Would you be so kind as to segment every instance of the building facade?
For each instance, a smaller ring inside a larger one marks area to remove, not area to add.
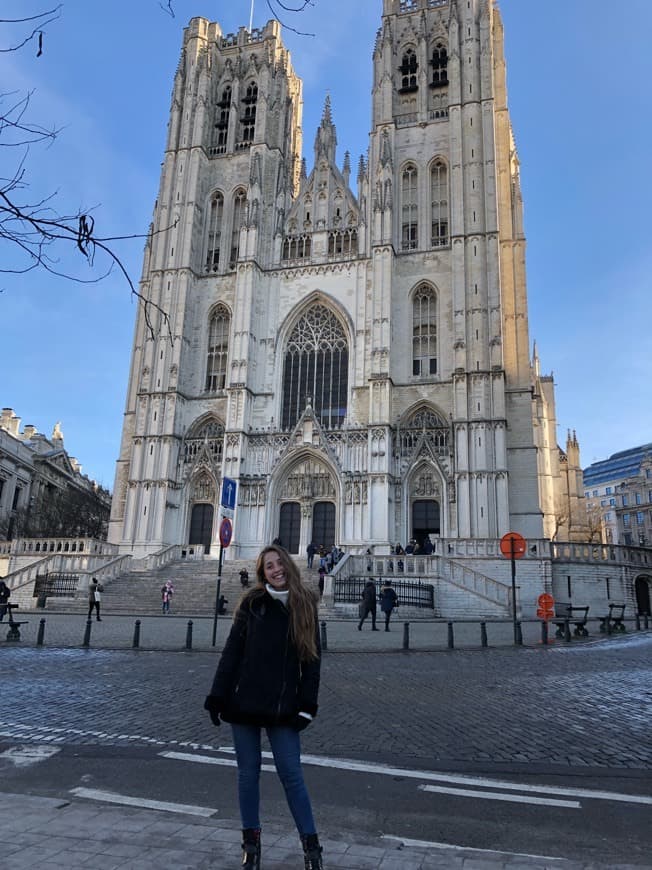
[[[606,543],[648,547],[652,545],[652,443],[615,453],[607,459],[594,463],[583,471],[583,479],[588,516],[596,539]]]
[[[252,557],[263,542],[279,537],[292,553],[303,553],[309,542],[357,551],[373,544],[378,551],[411,538],[495,539],[511,529],[535,540],[551,534],[563,475],[554,434],[554,392],[530,358],[522,208],[518,159],[508,110],[502,22],[491,0],[384,0],[373,57],[372,125],[368,154],[359,159],[354,175],[348,152],[338,164],[336,131],[328,99],[315,138],[311,172],[302,159],[301,87],[275,20],[259,30],[224,35],[217,23],[194,17],[186,29],[174,86],[165,157],[140,289],[150,308],[139,309],[109,536],[123,550],[139,557],[176,543],[193,543],[215,550],[222,479],[238,483],[231,556]]]

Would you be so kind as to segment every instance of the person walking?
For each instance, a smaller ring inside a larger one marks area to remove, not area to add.
[[[314,557],[317,551],[315,544],[311,541],[307,548],[307,566],[310,570],[313,566]]]
[[[100,611],[101,594],[104,590],[103,585],[98,582],[97,578],[93,577],[89,585],[88,592],[89,607],[88,614],[88,619],[91,619],[94,608],[96,612],[96,620],[101,622]]]
[[[385,631],[390,631],[389,625],[391,616],[394,609],[398,607],[398,597],[396,591],[393,589],[391,580],[387,579],[380,592],[380,604],[381,610],[385,615]]]
[[[240,580],[242,588],[245,589],[249,586],[249,574],[247,568],[242,568],[239,573]]]
[[[11,593],[11,591],[4,580],[0,580],[0,623],[3,619],[8,610],[8,603]],[[10,623],[11,621],[11,613],[10,615]]]
[[[162,609],[163,613],[167,615],[170,611],[170,607],[171,599],[175,591],[172,581],[168,580],[164,585],[161,590],[162,600]]]
[[[372,622],[372,631],[380,630],[376,627],[377,605],[376,586],[372,577],[366,583],[362,593],[362,600],[360,604],[360,619],[358,625],[358,630],[362,631],[362,626],[368,615],[371,614]]]
[[[300,733],[317,715],[321,654],[315,596],[302,583],[298,568],[283,548],[272,545],[264,548],[256,561],[256,584],[244,594],[234,614],[233,624],[218,665],[211,689],[203,704],[215,726],[222,720],[231,724],[238,772],[238,792],[242,826],[242,867],[258,870],[261,860],[260,792],[259,787],[261,764],[261,731],[265,729],[272,751],[276,768],[302,843],[306,870],[323,870],[322,852],[300,761]]]

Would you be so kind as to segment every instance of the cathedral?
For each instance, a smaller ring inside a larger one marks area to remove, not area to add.
[[[274,19],[263,28],[224,35],[218,23],[195,17],[186,28],[174,84],[164,161],[139,290],[148,304],[139,307],[108,539],[138,558],[179,543],[217,553],[222,482],[226,477],[238,485],[229,558],[253,558],[264,543],[278,537],[291,553],[304,553],[309,542],[352,552],[386,552],[398,542],[450,539],[495,539],[512,530],[534,540],[554,536],[571,518],[561,502],[583,511],[579,448],[573,435],[565,454],[555,440],[554,386],[530,351],[519,164],[507,103],[503,31],[498,9],[491,0],[378,0],[379,28],[373,52],[372,123],[367,154],[352,163],[347,151],[339,162],[333,110],[327,98],[309,162],[302,155],[302,86]]]

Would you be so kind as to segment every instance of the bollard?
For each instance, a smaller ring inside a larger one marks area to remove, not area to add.
[[[89,647],[90,643],[92,623],[90,618],[86,620],[86,625],[83,640],[83,647]]]
[[[545,619],[541,621],[541,643],[544,645],[548,645],[548,623]]]
[[[140,642],[140,635],[141,621],[136,619],[134,626],[134,631],[133,635],[132,648],[136,649],[139,648]]]
[[[448,648],[453,650],[454,646],[454,637],[453,622],[449,621],[447,624],[448,628]]]
[[[648,630],[649,626],[648,619],[648,615],[646,614],[644,614],[644,629],[647,630]]]
[[[607,616],[606,621],[606,631],[607,635],[611,635],[612,633],[612,622],[610,616]]]
[[[637,631],[641,631],[641,626],[640,617],[638,613],[635,616],[635,627]]]
[[[570,622],[567,617],[564,621],[564,642],[571,642]]]
[[[39,624],[36,645],[38,646],[42,646],[44,642],[44,638],[45,626],[46,622],[45,618],[41,618]]]
[[[410,623],[405,621],[403,628],[403,649],[405,650],[409,649],[409,631]]]
[[[520,621],[517,621],[516,625],[516,629],[515,644],[521,646],[523,645],[522,626]]]
[[[322,620],[321,625],[321,646],[322,650],[328,650],[327,635],[327,631],[326,622]]]
[[[480,622],[481,642],[481,646],[484,648],[488,647],[488,640],[487,633],[486,622]]]
[[[188,651],[192,649],[193,621],[189,620],[187,624],[186,640],[185,647]]]

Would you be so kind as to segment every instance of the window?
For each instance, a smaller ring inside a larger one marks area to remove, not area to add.
[[[630,513],[624,513],[623,516],[623,523],[625,527],[629,527],[631,524],[631,517]]]
[[[357,254],[357,229],[352,228],[341,230],[334,230],[329,233],[328,244],[328,252],[329,256],[349,256]]]
[[[402,204],[401,216],[402,222],[401,251],[414,250],[418,247],[417,193],[417,168],[412,164],[408,164],[403,171],[402,178],[401,200]]]
[[[594,498],[598,496],[598,490],[593,490],[592,494]]]
[[[300,236],[286,236],[283,241],[281,259],[285,261],[288,260],[310,258],[311,254],[311,235],[302,235]]]
[[[256,113],[256,108],[258,93],[258,89],[256,83],[251,82],[248,86],[245,95],[242,100],[243,104],[240,121],[241,125],[240,147],[244,147],[254,142]]]
[[[208,232],[206,259],[205,267],[207,272],[214,272],[218,271],[219,265],[221,236],[224,204],[224,200],[223,196],[220,192],[216,192],[211,199],[209,211]]]
[[[432,212],[431,225],[431,247],[447,246],[449,242],[448,211],[448,193],[447,168],[442,160],[436,160],[433,164],[431,170],[431,208]]]
[[[238,189],[234,195],[233,208],[233,215],[231,241],[231,246],[229,264],[229,269],[235,269],[239,252],[240,232],[243,222],[245,214],[246,194],[243,189]]]
[[[206,378],[205,388],[207,392],[216,392],[225,388],[226,380],[228,345],[230,318],[227,309],[220,304],[214,311],[211,317],[209,327]]]
[[[0,505],[2,500],[2,496],[5,484],[5,480],[1,478],[0,479]]]
[[[316,304],[300,317],[289,338],[284,358],[282,424],[284,430],[294,426],[310,402],[322,426],[328,429],[342,427],[346,413],[348,392],[348,344],[341,323],[330,309],[321,304]]]
[[[637,492],[635,495],[635,501],[636,505],[641,505],[642,503],[642,498],[641,493]]]
[[[609,499],[609,505],[611,506],[615,506],[616,504],[616,499],[612,497],[612,498]]]
[[[219,420],[211,418],[193,426],[184,440],[182,453],[184,465],[193,462],[196,456],[206,447],[212,459],[219,465],[222,461],[223,453],[224,427]]]
[[[448,60],[446,47],[442,42],[438,42],[433,50],[431,62],[432,70],[432,78],[431,83],[432,87],[441,87],[448,84],[447,73],[447,66]]]
[[[401,85],[400,92],[406,93],[418,90],[417,77],[418,64],[415,52],[412,48],[408,48],[405,52],[402,59],[402,63],[399,69],[401,76]]]
[[[645,520],[644,513],[642,512],[637,512],[636,515],[636,521],[638,525],[643,525]]]
[[[611,487],[606,487],[605,492],[605,494],[610,495],[612,494],[613,490],[613,488]]]
[[[232,92],[231,87],[227,86],[222,92],[221,99],[217,102],[215,128],[213,146],[211,149],[211,155],[226,153]]]
[[[419,377],[427,377],[437,374],[437,297],[435,292],[429,285],[423,284],[417,290],[413,299],[413,375]]]
[[[14,511],[18,509],[20,498],[22,491],[21,487],[16,486],[14,491],[11,510]]]
[[[652,490],[649,490],[648,493],[648,502],[651,503],[652,503]]]
[[[627,495],[623,495],[622,498],[622,506],[627,506],[629,503],[628,497]]]

